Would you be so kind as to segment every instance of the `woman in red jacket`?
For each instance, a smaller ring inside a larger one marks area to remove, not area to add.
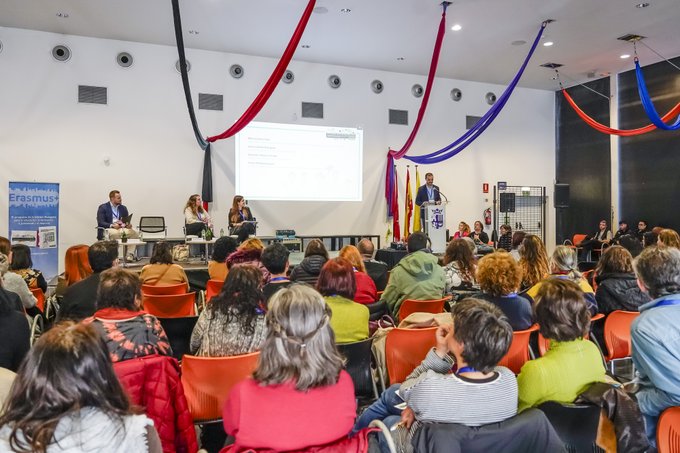
[[[372,304],[378,300],[376,286],[373,280],[366,272],[366,268],[361,255],[356,247],[352,245],[346,245],[339,251],[339,256],[349,261],[353,267],[356,283],[356,289],[354,297],[355,302],[363,304]]]
[[[343,361],[335,346],[334,335],[329,323],[331,313],[320,294],[308,285],[293,285],[278,291],[270,300],[267,320],[269,331],[263,347],[258,365],[253,377],[236,385],[224,407],[223,416],[225,431],[236,438],[229,451],[240,452],[250,448],[277,451],[297,450],[344,440],[353,426],[356,410],[353,383],[346,371],[342,370]]]

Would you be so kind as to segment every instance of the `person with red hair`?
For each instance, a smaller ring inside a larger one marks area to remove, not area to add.
[[[373,280],[366,272],[366,268],[359,250],[354,245],[346,245],[339,251],[339,256],[349,261],[353,268],[356,284],[356,291],[353,300],[358,303],[365,304],[372,304],[378,300],[376,286]]]
[[[62,296],[68,287],[90,276],[93,272],[88,259],[88,254],[89,246],[84,244],[79,244],[68,248],[65,255],[65,272],[59,276],[57,287],[54,293],[58,296]]]
[[[332,313],[330,324],[335,334],[336,343],[346,343],[364,340],[368,337],[369,311],[367,307],[353,301],[356,290],[356,283],[354,271],[350,262],[343,258],[339,257],[327,261],[321,270],[317,283],[317,289],[324,298]]]

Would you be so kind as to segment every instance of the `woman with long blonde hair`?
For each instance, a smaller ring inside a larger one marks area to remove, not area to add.
[[[212,221],[210,216],[203,206],[201,195],[197,194],[193,194],[189,198],[185,206],[184,212],[186,228],[186,235],[195,235],[199,236],[203,230],[212,228]]]
[[[519,249],[520,258],[519,263],[523,275],[521,289],[526,289],[530,288],[547,276],[550,272],[547,253],[542,240],[536,235],[529,234],[525,236]]]

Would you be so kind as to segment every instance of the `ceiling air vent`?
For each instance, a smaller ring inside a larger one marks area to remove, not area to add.
[[[472,129],[482,118],[481,116],[477,116],[467,115],[466,118],[466,129]]]
[[[389,124],[404,125],[408,125],[408,110],[403,110],[389,109]]]
[[[549,62],[539,65],[542,67],[553,69],[555,69],[563,66],[563,64]]]
[[[645,38],[644,36],[633,34],[627,34],[617,38],[619,40],[630,42],[636,42],[641,40]]]
[[[323,108],[323,103],[303,102],[302,101],[302,105],[301,109],[303,118],[312,118],[323,119],[324,115]]]
[[[223,111],[223,96],[216,94],[211,94],[199,93],[199,110],[210,110]]]
[[[102,104],[105,105],[107,104],[107,87],[86,86],[80,85],[78,87],[78,102],[81,103]]]

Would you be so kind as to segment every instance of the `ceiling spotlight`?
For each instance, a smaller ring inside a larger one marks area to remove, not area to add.
[[[547,42],[543,43],[543,46],[548,47],[553,46],[554,43],[551,41],[545,41]]]
[[[305,44],[304,44],[300,46],[302,47],[300,48],[308,49],[312,46]]]
[[[340,12],[344,13],[348,13],[351,12],[351,9],[347,8],[344,8],[340,9]]]
[[[201,33],[197,30],[190,29],[192,30],[188,30],[188,33],[192,35],[197,35]]]
[[[406,59],[403,57],[399,57],[398,56],[397,61],[403,61]]]
[[[70,15],[66,12],[57,12],[56,15],[57,17],[64,18],[68,18],[69,16]]]
[[[511,42],[511,44],[514,46],[520,46],[526,44],[526,41],[524,40],[516,40]]]
[[[651,5],[649,4],[651,3],[645,2],[644,3],[640,3],[635,5],[636,8],[645,8]]]
[[[625,59],[630,58],[630,55],[628,54],[624,54],[620,55],[621,60],[622,59]]]
[[[462,28],[463,27],[459,24],[454,24],[451,28],[452,31],[460,31]]]

